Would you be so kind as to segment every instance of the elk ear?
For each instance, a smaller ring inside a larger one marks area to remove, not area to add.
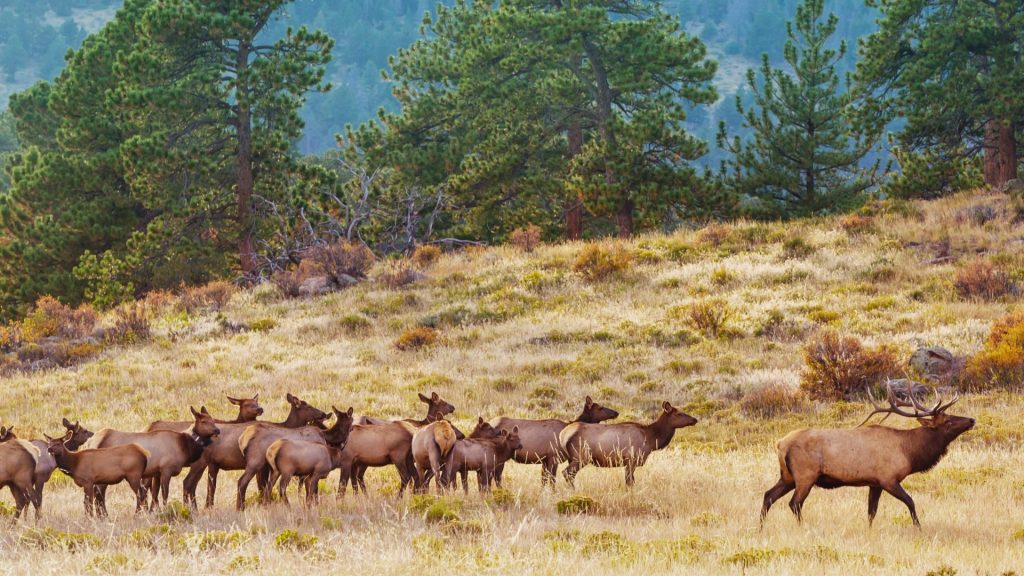
[[[242,404],[242,400],[228,396],[227,395],[227,400],[231,403],[235,405],[240,405]]]
[[[517,434],[519,433],[519,429],[517,424],[516,426],[514,426],[512,430],[512,434]]]
[[[440,399],[439,395],[435,392],[433,392],[431,396],[431,400],[434,402],[436,402],[440,400]]]
[[[923,427],[930,428],[934,428],[936,423],[934,418],[917,418],[917,422]]]
[[[200,413],[195,410],[194,407],[190,406],[190,411],[193,416],[194,417],[198,418],[200,415]]]
[[[347,414],[350,418],[353,416],[354,412],[354,407],[350,406],[348,410],[347,409]]]
[[[205,406],[201,406],[200,412],[205,415],[207,416],[211,416],[210,415],[206,407]]]
[[[664,401],[663,404],[663,408],[664,412],[668,413],[673,411],[674,409],[672,405],[668,401]]]
[[[588,394],[585,398],[585,406],[586,408],[590,408],[593,404],[593,400],[592,399]]]
[[[421,393],[418,394],[420,401],[421,401],[425,403],[430,403],[430,398],[426,396]]]
[[[484,418],[483,420],[482,416],[478,416],[478,425],[482,425],[484,422]]]
[[[69,421],[65,418],[63,418],[63,426],[66,428],[70,429],[74,428],[70,421]]]
[[[290,393],[286,393],[286,399],[290,404],[294,406],[298,406],[300,402],[298,398],[294,396]]]
[[[55,440],[55,439],[44,433],[43,435],[45,440],[48,442],[51,442]]]
[[[507,437],[509,433],[508,434],[508,430],[504,429],[503,428],[500,432],[500,436],[505,437]]]

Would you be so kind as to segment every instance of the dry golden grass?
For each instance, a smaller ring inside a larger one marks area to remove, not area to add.
[[[806,504],[804,526],[797,525],[783,500],[773,509],[762,532],[756,525],[762,494],[778,478],[774,441],[797,426],[854,426],[866,410],[857,404],[810,404],[798,413],[765,420],[743,414],[738,401],[745,393],[768,386],[797,387],[805,339],[824,327],[900,351],[905,359],[917,344],[937,344],[967,355],[981,349],[993,321],[1012,311],[1013,300],[961,301],[952,288],[956,265],[984,250],[1013,271],[1022,234],[1005,216],[985,222],[956,217],[963,208],[983,203],[1004,206],[1001,196],[966,195],[914,207],[920,217],[875,213],[871,228],[848,232],[837,219],[768,225],[742,222],[706,230],[607,243],[630,254],[628,269],[604,280],[586,279],[572,268],[585,244],[541,245],[530,254],[510,247],[442,255],[424,279],[394,291],[370,281],[323,299],[284,300],[271,285],[237,293],[219,312],[230,321],[267,329],[230,333],[212,311],[190,314],[171,307],[153,322],[150,343],[112,348],[80,367],[4,378],[0,417],[26,438],[59,431],[60,417],[79,419],[89,427],[140,428],[155,418],[182,418],[190,405],[204,404],[217,415],[234,416],[223,396],[259,393],[270,419],[284,418],[283,393],[290,391],[323,408],[354,406],[357,412],[387,417],[422,415],[416,392],[435,390],[457,406],[456,421],[467,426],[477,416],[572,417],[586,394],[622,413],[621,419],[647,419],[666,398],[701,419],[639,471],[637,489],[625,491],[621,470],[583,469],[576,492],[597,502],[593,514],[558,515],[556,503],[573,495],[560,481],[555,493],[540,490],[539,467],[511,465],[506,469],[507,492],[487,500],[474,493],[436,505],[458,514],[458,522],[426,522],[420,502],[393,497],[397,484],[393,471],[371,471],[366,479],[374,495],[335,500],[336,474],[320,508],[252,507],[241,515],[233,510],[235,473],[221,473],[217,507],[171,523],[166,514],[134,516],[127,488],[112,488],[109,522],[85,518],[79,491],[58,472],[48,488],[43,519],[17,524],[0,535],[0,573],[288,573],[342,569],[354,573],[405,574],[427,570],[494,573],[885,574],[923,575],[946,564],[964,574],[999,574],[1024,567],[1024,518],[1013,512],[1024,506],[1023,399],[999,392],[964,397],[955,409],[980,421],[935,469],[906,482],[925,527],[915,531],[903,506],[886,495],[874,528],[867,529],[865,489],[815,490]],[[727,329],[709,336],[672,311],[720,298],[732,312]],[[436,346],[401,351],[394,344],[400,334],[421,325],[439,331]],[[933,243],[948,240],[953,259],[931,264]],[[34,548],[44,527],[60,531]],[[92,534],[84,542],[66,534]]]

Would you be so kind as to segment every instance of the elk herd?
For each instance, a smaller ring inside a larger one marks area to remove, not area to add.
[[[697,420],[665,401],[653,422],[606,423],[620,415],[586,397],[580,415],[572,421],[497,418],[489,422],[480,417],[468,436],[445,418],[456,409],[436,393],[418,396],[427,407],[426,418],[389,421],[368,417],[353,418],[353,408],[325,412],[288,393],[289,416],[281,422],[263,421],[258,397],[228,400],[239,408],[235,420],[217,420],[204,408],[190,408],[192,420],[152,422],[142,433],[103,428],[94,433],[63,418],[64,434],[33,441],[18,439],[11,427],[0,427],[0,486],[11,487],[18,518],[30,503],[40,512],[44,485],[58,468],[83,489],[86,514],[106,516],[106,489],[125,481],[136,497],[136,511],[167,503],[172,478],[189,469],[182,483],[183,501],[196,507],[196,490],[204,471],[207,477],[206,506],[213,506],[220,470],[238,471],[236,508],[245,509],[249,484],[255,478],[260,502],[269,503],[275,484],[281,501],[288,503],[287,491],[292,479],[298,479],[308,506],[318,502],[320,481],[335,469],[340,470],[339,498],[350,484],[355,492],[367,492],[363,476],[369,467],[394,466],[400,479],[399,496],[408,488],[425,492],[433,481],[440,492],[458,485],[468,492],[468,472],[476,472],[479,490],[488,492],[493,484],[501,488],[503,471],[508,461],[541,465],[541,485],[554,485],[559,464],[565,463],[564,478],[571,487],[580,469],[588,465],[624,468],[627,487],[634,485],[636,468],[643,466],[652,452],[667,447],[679,429],[697,424]],[[930,469],[943,457],[952,441],[975,425],[973,419],[946,413],[958,398],[926,407],[912,394],[902,394],[886,385],[887,408],[872,402],[874,410],[854,429],[804,429],[791,432],[777,444],[780,479],[764,494],[761,523],[775,501],[793,491],[789,505],[799,522],[804,501],[814,486],[828,489],[846,486],[868,487],[868,518],[873,521],[883,490],[906,505],[915,525],[920,526],[913,500],[900,484],[908,475]],[[918,427],[906,430],[864,423],[878,413],[917,419]]]

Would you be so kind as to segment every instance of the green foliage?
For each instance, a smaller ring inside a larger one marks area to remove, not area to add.
[[[556,504],[556,509],[559,514],[566,515],[591,514],[596,513],[599,508],[598,503],[592,498],[585,496],[576,495],[563,500],[559,500]]]
[[[285,549],[303,552],[309,551],[317,547],[320,538],[312,534],[305,533],[290,529],[286,529],[277,534],[274,540],[275,546],[280,549]]]
[[[580,275],[585,279],[593,282],[600,281],[615,277],[620,277],[630,269],[632,257],[630,253],[624,246],[617,244],[610,246],[606,246],[599,244],[588,244],[578,254],[573,264],[573,271]]]
[[[736,96],[736,109],[743,118],[742,128],[752,133],[746,143],[738,136],[729,139],[724,120],[719,127],[718,144],[733,155],[720,168],[725,184],[751,200],[746,210],[761,217],[789,217],[842,211],[856,206],[862,195],[874,182],[875,166],[866,170],[861,163],[877,140],[880,128],[859,134],[854,131],[850,115],[859,98],[855,93],[842,91],[836,67],[846,57],[846,42],[841,40],[837,48],[827,47],[838,26],[838,19],[833,13],[824,18],[824,0],[803,0],[797,8],[795,21],[787,23],[787,39],[783,51],[788,70],[771,67],[768,54],[763,55],[759,79],[753,69],[748,70],[747,83],[753,98],[753,106],[747,108],[740,97]]]

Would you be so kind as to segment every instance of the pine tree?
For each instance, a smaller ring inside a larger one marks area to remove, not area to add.
[[[241,274],[252,275],[257,269],[257,243],[260,233],[256,202],[271,203],[287,201],[281,194],[292,178],[301,177],[302,167],[292,155],[292,144],[302,135],[303,123],[298,114],[308,91],[330,89],[323,81],[324,67],[330,60],[332,40],[321,32],[288,29],[282,38],[273,42],[262,39],[271,21],[290,3],[286,0],[154,0],[142,18],[144,34],[134,50],[119,59],[122,81],[120,92],[134,134],[122,147],[127,179],[147,210],[157,213],[136,248],[151,254],[174,254],[182,244],[192,244],[187,250],[206,250],[212,254],[223,253],[227,244],[233,244]]]
[[[795,21],[787,23],[787,40],[783,51],[786,69],[772,67],[768,54],[763,55],[759,75],[748,69],[747,82],[754,106],[745,108],[739,95],[736,99],[736,107],[743,120],[742,128],[751,132],[746,142],[737,135],[729,139],[724,121],[719,126],[718,144],[733,155],[721,167],[726,185],[756,202],[750,211],[767,217],[792,217],[838,211],[853,205],[874,182],[874,169],[862,167],[863,161],[877,140],[878,132],[856,135],[850,117],[857,99],[850,91],[844,91],[835,67],[846,55],[846,43],[841,41],[836,48],[828,46],[839,22],[834,13],[824,18],[823,0],[804,0],[797,8]]]
[[[897,115],[906,118],[905,126],[898,136],[899,143],[909,153],[922,153],[952,158],[983,158],[985,183],[998,187],[1016,177],[1020,158],[1017,142],[1024,112],[1024,65],[1020,55],[1024,50],[1024,4],[1017,0],[937,0],[930,2],[915,0],[871,0],[868,4],[881,10],[880,28],[861,45],[862,59],[858,67],[858,80],[876,96],[868,121],[886,122]]]

